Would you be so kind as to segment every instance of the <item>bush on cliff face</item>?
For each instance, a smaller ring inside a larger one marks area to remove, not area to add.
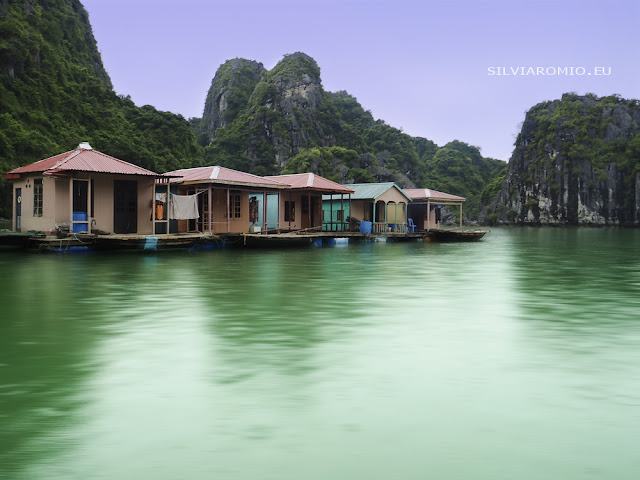
[[[459,141],[453,141],[436,151],[426,163],[425,170],[425,182],[430,188],[468,198],[465,204],[465,215],[470,218],[475,218],[483,205],[482,200],[483,189],[495,179],[507,165],[503,161],[496,160],[482,157],[478,148]]]
[[[583,224],[617,225],[638,224],[640,205],[640,101],[626,100],[617,95],[598,98],[592,94],[585,95],[565,94],[562,99],[536,105],[527,114],[504,180],[499,191],[485,214],[504,222],[578,225]]]

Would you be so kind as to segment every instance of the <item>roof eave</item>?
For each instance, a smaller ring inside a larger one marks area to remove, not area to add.
[[[291,189],[290,185],[280,184],[262,184],[247,182],[236,182],[227,180],[209,179],[201,179],[197,180],[177,180],[172,183],[180,183],[184,185],[190,185],[211,184],[218,185],[239,186],[243,186],[255,188],[268,189],[275,189],[280,190]]]

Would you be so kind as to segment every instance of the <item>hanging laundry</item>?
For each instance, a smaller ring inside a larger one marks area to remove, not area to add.
[[[197,195],[186,195],[186,196],[171,194],[170,196],[169,211],[169,219],[195,219],[199,218],[199,214],[197,202]]]

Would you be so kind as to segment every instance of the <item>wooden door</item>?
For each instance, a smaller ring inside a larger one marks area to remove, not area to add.
[[[137,232],[137,211],[138,185],[136,181],[114,181],[114,233],[120,233],[124,234]]]

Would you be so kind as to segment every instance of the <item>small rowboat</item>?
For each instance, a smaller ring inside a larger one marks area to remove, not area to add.
[[[475,229],[473,230],[434,230],[430,231],[428,237],[434,241],[443,242],[468,242],[477,241],[484,237],[487,232],[486,230]]]

